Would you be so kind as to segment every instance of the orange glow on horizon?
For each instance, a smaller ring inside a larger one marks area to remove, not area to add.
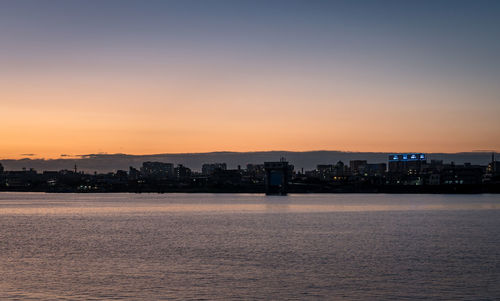
[[[480,149],[500,150],[500,142],[497,138],[500,126],[494,110],[471,113],[470,109],[458,107],[453,110],[448,109],[444,115],[444,109],[424,107],[392,107],[391,103],[397,103],[397,97],[379,96],[380,100],[372,97],[370,102],[361,104],[356,99],[357,95],[340,95],[335,93],[319,97],[314,101],[302,101],[308,96],[300,96],[257,93],[253,95],[240,96],[237,92],[211,95],[205,91],[189,95],[156,91],[145,93],[124,86],[122,94],[104,90],[94,94],[94,89],[82,90],[74,95],[71,102],[64,102],[71,92],[56,89],[43,92],[34,90],[29,94],[19,93],[2,87],[1,98],[2,126],[0,130],[0,158],[22,159],[24,154],[32,154],[37,158],[59,158],[61,154],[77,155],[99,153],[151,154],[166,153],[193,153],[217,151],[252,151],[285,150],[294,151],[333,150],[373,152],[402,152],[406,151],[455,153]],[[171,95],[171,99],[162,95]]]
[[[307,75],[300,76],[274,71],[251,77],[231,76],[230,71],[181,73],[175,78],[157,73],[135,75],[134,70],[124,74],[102,70],[98,72],[83,69],[76,72],[61,70],[41,74],[15,73],[0,83],[0,108],[2,123],[0,130],[0,158],[23,158],[27,154],[34,154],[34,158],[59,158],[61,154],[76,155],[100,153],[151,154],[166,153],[193,153],[219,151],[253,151],[286,150],[292,151],[333,150],[375,152],[402,152],[406,151],[455,153],[476,150],[500,150],[500,122],[495,94],[485,90],[462,90],[458,85],[453,90],[444,90],[427,82],[396,86],[390,78],[361,78],[354,75],[336,74],[314,74],[320,83],[313,82]],[[472,105],[469,100],[476,96],[491,104],[491,110]]]

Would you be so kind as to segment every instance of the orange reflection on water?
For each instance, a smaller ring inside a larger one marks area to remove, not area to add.
[[[224,203],[170,203],[166,204],[150,203],[133,203],[129,202],[123,203],[109,202],[95,203],[66,203],[38,204],[34,202],[24,203],[0,202],[0,215],[92,215],[137,214],[182,213],[208,214],[229,213],[237,214],[242,213],[308,213],[331,212],[362,212],[385,211],[412,211],[435,210],[500,210],[500,203],[467,203],[433,204],[425,203],[417,204],[340,204],[288,203],[236,203],[232,204]]]

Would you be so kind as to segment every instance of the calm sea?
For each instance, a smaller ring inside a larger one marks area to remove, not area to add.
[[[366,194],[294,195],[283,197],[237,194],[76,194],[0,193],[0,299],[63,299],[100,300],[107,299],[184,300],[188,299],[209,300],[253,299],[270,300],[340,299],[353,300],[500,300],[500,195],[400,195]]]

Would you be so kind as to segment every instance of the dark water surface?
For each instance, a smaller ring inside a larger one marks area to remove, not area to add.
[[[74,194],[0,193],[0,299],[73,299],[91,300],[114,299],[176,300],[195,299],[261,299],[265,300],[290,299],[404,300],[409,299],[454,300],[500,300],[500,195],[394,195],[372,194],[316,195],[294,195],[286,197],[234,194]]]

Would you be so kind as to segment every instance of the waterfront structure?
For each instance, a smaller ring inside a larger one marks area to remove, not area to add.
[[[291,172],[291,166],[283,158],[278,162],[265,162],[264,165],[266,176],[265,182],[266,194],[269,195],[286,195],[288,191],[288,184]]]

